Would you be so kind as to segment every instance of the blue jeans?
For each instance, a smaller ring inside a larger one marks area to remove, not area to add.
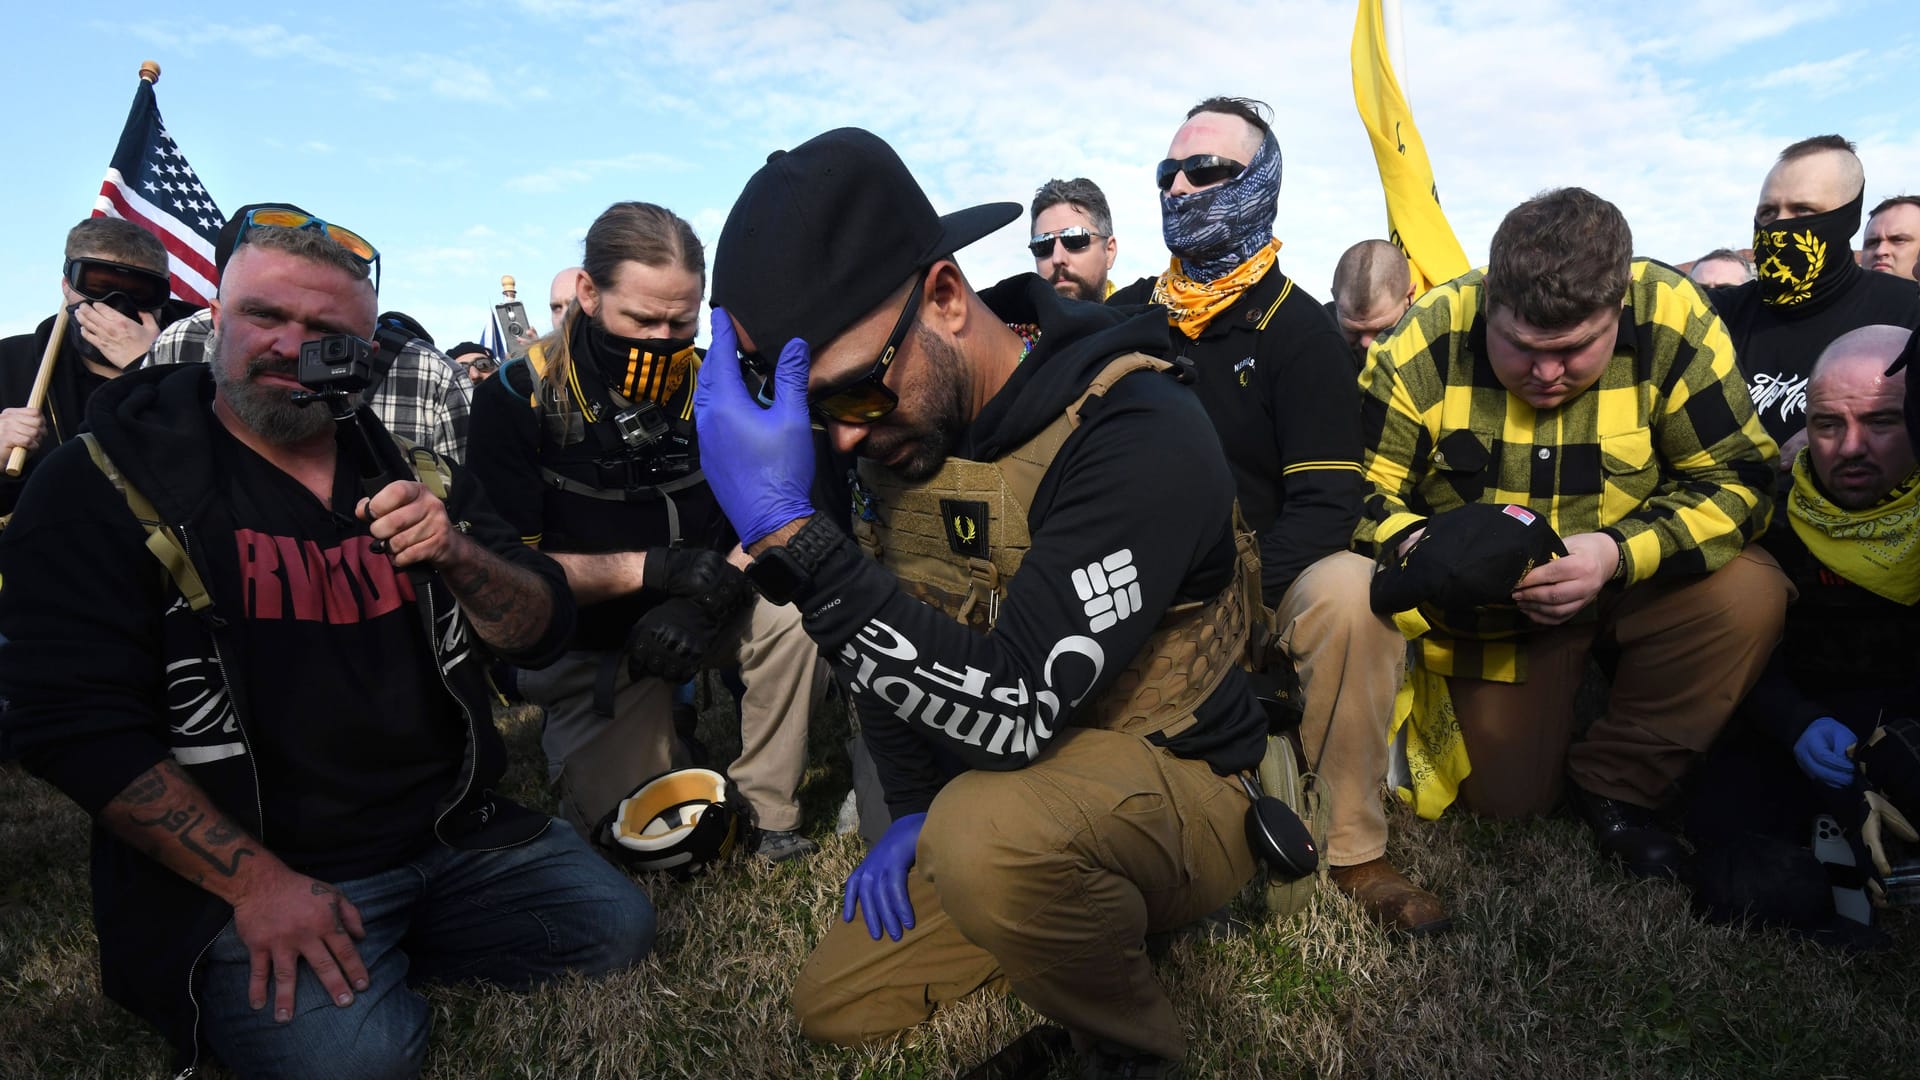
[[[524,845],[496,851],[465,851],[437,844],[407,864],[369,877],[335,883],[361,913],[366,937],[355,944],[371,982],[347,1007],[335,1006],[309,966],[300,962],[292,1020],[274,1023],[271,1006],[255,1011],[247,1003],[249,955],[230,922],[209,949],[200,994],[205,1036],[219,1058],[240,1076],[382,1078],[415,1076],[425,1056],[431,1008],[411,987],[427,980],[481,980],[519,990],[569,971],[601,974],[632,966],[648,953],[656,930],[653,907],[638,886],[585,845],[570,827],[556,820],[541,836]]]

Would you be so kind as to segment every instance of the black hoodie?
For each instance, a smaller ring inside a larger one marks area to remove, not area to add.
[[[1103,691],[1136,655],[1171,604],[1214,599],[1231,580],[1235,556],[1231,529],[1234,483],[1212,425],[1191,392],[1167,375],[1142,372],[1123,377],[1104,397],[1090,402],[1038,487],[1028,521],[1032,544],[1002,603],[993,631],[982,636],[904,592],[886,569],[845,540],[796,598],[809,633],[834,661],[860,712],[863,730],[895,817],[925,810],[945,780],[965,769],[1011,770],[1031,764],[1079,704]],[[1042,331],[1031,353],[975,419],[953,450],[957,457],[991,462],[1014,450],[1060,416],[1111,359],[1133,351],[1164,357],[1170,348],[1165,317],[1158,309],[1140,314],[1060,298],[1043,278],[1028,273],[980,294],[997,316],[1011,323],[1037,323]],[[1165,745],[1179,756],[1205,760],[1221,775],[1256,765],[1263,752],[1266,721],[1237,668],[1197,711],[1198,723]],[[1109,608],[1078,594],[1073,576],[1096,563],[1114,573],[1132,567],[1141,599],[1127,618],[1095,617]]]
[[[23,494],[15,521],[0,537],[0,635],[0,686],[10,703],[0,722],[28,769],[61,789],[92,816],[152,765],[171,755],[224,812],[272,851],[285,824],[272,820],[263,787],[298,788],[303,776],[269,775],[251,747],[264,729],[294,710],[273,695],[298,695],[309,681],[334,677],[297,656],[265,655],[250,633],[239,578],[234,519],[217,477],[211,371],[204,365],[178,365],[132,372],[100,387],[89,404],[88,423],[110,458],[178,531],[214,602],[206,613],[194,614],[168,582],[123,498],[78,443],[53,450]],[[92,846],[92,878],[104,993],[161,1028],[186,1060],[196,1051],[198,1012],[191,996],[202,951],[232,914],[229,906],[95,825]],[[504,746],[492,722],[485,669],[491,663],[439,578],[430,576],[415,605],[443,674],[414,673],[438,682],[466,723],[461,757],[433,817],[432,833],[442,842],[467,849],[524,843],[544,830],[548,819],[491,794],[505,764]],[[558,565],[528,548],[489,508],[480,487],[455,469],[448,513],[491,551],[542,576],[554,598],[554,616],[541,642],[510,660],[531,666],[552,660],[573,629],[574,608]],[[364,591],[371,569],[346,587]]]

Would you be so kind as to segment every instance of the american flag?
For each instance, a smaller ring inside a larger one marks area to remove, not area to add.
[[[203,306],[216,294],[217,276],[214,260],[214,244],[225,219],[163,125],[153,85],[143,78],[116,150],[97,197],[92,215],[126,219],[157,235],[169,252],[172,293],[176,298]]]

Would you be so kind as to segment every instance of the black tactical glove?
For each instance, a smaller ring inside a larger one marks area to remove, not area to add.
[[[627,638],[628,669],[634,679],[659,678],[674,683],[684,682],[696,675],[703,666],[720,632],[721,624],[709,616],[696,600],[675,596],[652,608],[635,624]]]
[[[741,570],[729,564],[722,553],[702,548],[661,548],[647,549],[643,574],[643,587],[693,601],[714,623],[724,625],[751,603],[755,595],[751,582]]]

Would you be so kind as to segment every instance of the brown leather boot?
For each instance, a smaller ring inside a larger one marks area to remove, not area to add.
[[[1382,856],[1364,863],[1330,868],[1329,878],[1342,892],[1351,897],[1377,922],[1390,931],[1413,937],[1427,936],[1447,931],[1451,926],[1450,914],[1438,898],[1408,881]]]

